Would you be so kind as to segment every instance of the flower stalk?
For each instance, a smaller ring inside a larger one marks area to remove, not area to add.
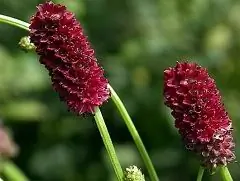
[[[152,181],[157,181],[159,180],[156,172],[153,165],[151,160],[138,132],[134,124],[125,107],[123,103],[117,94],[114,90],[109,84],[108,86],[109,88],[111,93],[111,97],[116,106],[120,113],[131,135],[132,136],[135,143],[142,158],[149,173],[149,175]]]
[[[106,149],[111,161],[113,167],[119,181],[122,181],[123,179],[123,172],[120,164],[118,159],[112,142],[107,128],[100,110],[97,106],[95,109],[95,113],[94,117],[99,131],[103,141]]]
[[[2,172],[5,177],[10,181],[29,181],[29,180],[24,174],[14,163],[9,160],[4,160],[3,163]]]
[[[202,181],[202,179],[204,172],[204,168],[201,166],[200,165],[197,177],[197,181]]]
[[[0,14],[0,22],[1,22],[13,25],[14,26],[21,28],[25,30],[29,31],[29,28],[30,24],[23,21],[19,20],[18,19],[3,15]]]
[[[233,180],[229,171],[227,167],[228,166],[221,166],[220,169],[220,173],[223,180],[224,181],[233,181]]]

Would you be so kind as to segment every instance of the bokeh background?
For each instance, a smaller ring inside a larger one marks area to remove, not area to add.
[[[76,14],[96,51],[99,61],[105,69],[107,77],[124,102],[147,148],[156,168],[161,181],[191,181],[196,179],[199,164],[194,155],[186,151],[174,126],[174,121],[170,115],[170,111],[163,105],[163,69],[174,65],[176,61],[186,59],[197,62],[203,66],[208,67],[210,74],[214,77],[221,92],[226,106],[233,121],[235,138],[237,144],[236,151],[237,159],[240,155],[238,140],[240,140],[240,83],[240,1],[236,0],[79,0],[55,0],[54,2],[63,3]],[[60,102],[57,94],[52,90],[50,80],[46,71],[39,63],[36,54],[23,52],[18,46],[18,42],[22,36],[28,35],[26,31],[4,24],[0,24],[0,119],[11,130],[14,139],[20,149],[18,156],[12,160],[26,173],[32,181],[111,181],[115,179],[94,121],[92,117],[86,118],[77,117],[68,112],[64,104]],[[125,167],[132,164],[139,165],[144,173],[147,173],[128,131],[111,100],[101,108],[122,164]],[[18,18],[27,21],[36,10],[36,5],[44,1],[30,0],[0,0],[0,13]],[[229,167],[235,181],[240,179],[240,166],[236,163],[232,163]],[[203,180],[220,181],[218,173],[212,176],[206,173]]]

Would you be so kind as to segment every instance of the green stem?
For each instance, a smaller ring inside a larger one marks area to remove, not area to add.
[[[204,173],[204,169],[201,165],[199,168],[197,179],[197,181],[202,181],[202,178]]]
[[[118,109],[126,124],[130,133],[131,134],[136,145],[144,162],[149,173],[149,175],[152,181],[157,181],[159,180],[153,165],[149,156],[141,139],[136,128],[135,127],[124,105],[119,97],[112,87],[109,84],[108,86],[111,92],[111,97],[113,101]]]
[[[24,174],[14,163],[9,160],[5,160],[3,163],[2,173],[3,173],[6,178],[10,181],[29,181],[29,180]]]
[[[222,166],[221,168],[220,166],[220,171],[223,181],[233,181],[233,180],[229,171],[227,167],[226,166]]]
[[[1,22],[13,25],[26,30],[29,31],[29,28],[30,24],[20,20],[7,16],[3,15],[0,14],[0,22]]]
[[[95,109],[95,113],[94,117],[98,128],[105,146],[106,149],[111,161],[113,167],[119,181],[122,181],[123,179],[123,172],[120,164],[118,159],[112,142],[107,128],[104,121],[103,117],[99,108],[97,106]]]

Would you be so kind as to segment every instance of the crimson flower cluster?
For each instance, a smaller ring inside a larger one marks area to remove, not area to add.
[[[66,7],[59,4],[55,4],[52,2],[47,2],[38,6],[36,14],[31,19],[30,24],[30,40],[36,47],[36,51],[40,56],[40,61],[47,69],[51,78],[53,87],[59,95],[61,100],[65,102],[70,110],[78,114],[89,113],[93,113],[96,106],[100,106],[109,98],[110,94],[109,90],[107,87],[108,81],[104,76],[104,72],[97,62],[94,51],[91,47],[86,37],[80,24],[76,19],[73,13],[67,11]]]
[[[233,150],[235,145],[233,141],[232,132],[232,123],[222,103],[220,94],[217,88],[214,80],[209,75],[206,69],[194,63],[183,62],[181,63],[178,62],[176,66],[168,68],[164,72],[164,91],[165,105],[172,109],[171,113],[175,120],[175,125],[185,144],[187,149],[197,153],[200,157],[203,166],[212,169],[222,165],[226,165],[235,159],[234,151]]]

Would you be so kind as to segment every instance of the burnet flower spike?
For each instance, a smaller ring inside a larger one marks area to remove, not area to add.
[[[221,96],[216,86],[214,79],[210,77],[206,69],[195,63],[191,63],[187,62],[177,62],[177,66],[168,68],[164,72],[164,91],[165,105],[172,110],[171,114],[175,119],[175,126],[180,134],[187,149],[194,152],[199,156],[202,166],[212,171],[219,167],[223,170],[223,174],[226,174],[226,168],[227,164],[233,162],[235,158],[234,149],[235,144],[234,143],[232,133],[232,122],[227,113],[222,102]]]
[[[58,93],[60,97],[68,106],[69,110],[78,114],[89,113],[94,113],[94,107],[102,105],[110,96],[110,92],[107,87],[108,81],[104,76],[104,72],[97,62],[94,51],[91,47],[86,37],[80,24],[76,19],[73,13],[66,10],[66,7],[61,5],[50,2],[43,3],[37,7],[38,10],[35,15],[31,18],[30,24],[30,40],[36,47],[36,51],[40,56],[40,61],[48,70],[52,80],[53,87]]]
[[[37,11],[30,21],[30,40],[36,47],[36,51],[40,57],[40,63],[44,65],[49,72],[54,90],[59,94],[61,100],[67,104],[69,110],[80,115],[83,114],[93,114],[107,151],[118,180],[122,180],[123,176],[123,172],[119,162],[109,134],[101,113],[98,107],[100,106],[110,98],[110,91],[108,87],[108,81],[104,76],[104,72],[98,63],[95,54],[88,41],[79,22],[75,18],[74,14],[67,10],[65,6],[59,4],[55,4],[49,1],[37,6]]]

